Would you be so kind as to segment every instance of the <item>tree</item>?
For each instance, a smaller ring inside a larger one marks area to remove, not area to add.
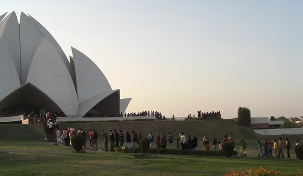
[[[276,120],[274,116],[271,116],[270,119],[270,121],[275,121]]]
[[[239,107],[238,112],[238,122],[237,120],[238,125],[241,125],[249,127],[251,124],[251,114],[249,109],[245,107]]]
[[[277,120],[282,121],[284,121],[284,128],[295,128],[298,126],[296,124],[290,121],[290,120],[283,116],[279,117],[278,116]]]

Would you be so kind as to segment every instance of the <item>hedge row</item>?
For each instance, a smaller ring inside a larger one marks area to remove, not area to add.
[[[298,158],[301,160],[303,159],[303,145],[301,144],[297,145],[295,147],[295,152]]]
[[[192,155],[209,156],[226,156],[225,152],[223,151],[219,151],[215,152],[211,150],[206,151],[204,150],[182,150],[178,149],[156,148],[150,148],[148,151],[148,153],[153,154],[168,154],[185,155]],[[123,152],[128,153],[142,153],[140,149],[138,148],[130,148],[132,149],[125,148],[125,149]],[[116,152],[122,152],[121,148],[116,147],[114,150]],[[233,156],[239,155],[237,151],[233,151]]]

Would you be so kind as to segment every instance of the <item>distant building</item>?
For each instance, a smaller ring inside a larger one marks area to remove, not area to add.
[[[303,122],[303,118],[302,115],[299,119],[299,117],[290,117],[290,121],[294,123],[299,123]]]
[[[212,111],[213,112],[202,112],[201,115],[202,113],[201,118],[204,119],[221,119],[221,116],[220,111],[216,112]]]
[[[256,128],[284,128],[284,121],[271,121],[270,122],[269,117],[251,117],[251,127]]]
[[[284,121],[271,121],[270,122],[269,117],[251,117],[251,127],[257,129],[275,128],[284,128]],[[236,122],[237,122],[237,118],[232,119]]]

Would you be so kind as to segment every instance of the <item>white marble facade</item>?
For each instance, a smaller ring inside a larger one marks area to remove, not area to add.
[[[70,56],[73,62],[69,62],[61,47],[52,35],[36,20],[32,17],[22,12],[19,25],[15,11],[8,14],[6,13],[0,16],[0,94],[0,102],[11,94],[23,85],[29,83],[36,87],[46,95],[61,108],[62,112],[67,116],[81,117],[96,105],[108,97],[113,98],[117,98],[117,96],[110,96],[114,94],[120,97],[119,90],[113,90],[105,76],[95,63],[79,50],[72,48],[73,56]],[[120,113],[124,113],[131,99],[132,98],[128,98],[110,102],[121,102],[114,105],[120,108]]]

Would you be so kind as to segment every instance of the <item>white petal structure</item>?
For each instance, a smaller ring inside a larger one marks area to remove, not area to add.
[[[120,99],[120,111],[121,113],[125,113],[126,110],[132,98],[126,98],[124,99]]]
[[[83,102],[79,105],[79,108],[78,115],[82,116],[88,112],[91,109],[95,107],[95,109],[99,110],[101,112],[106,110],[110,108],[119,108],[117,105],[119,99],[111,98],[109,97],[112,96],[119,95],[119,90],[112,90],[110,91],[101,93],[101,94],[94,96],[87,100]],[[120,109],[115,109],[115,111],[119,110]],[[105,99],[108,98],[108,100]],[[114,106],[111,105],[113,104]],[[110,105],[109,107],[107,106]]]
[[[15,12],[12,12],[7,15],[6,13],[0,16],[0,109],[0,114],[9,114],[14,111],[14,113],[39,113],[38,110],[42,108],[52,111],[59,111],[65,116],[81,117],[95,114],[91,113],[104,114],[113,116],[125,111],[131,99],[132,98],[120,99],[120,90],[112,90],[111,86],[103,73],[93,61],[77,49],[72,48],[73,55],[69,62],[61,47],[52,35],[35,19],[22,12],[19,25]]]
[[[107,92],[112,90],[110,85],[108,81],[100,69],[86,56],[81,52],[74,48],[72,48],[73,57],[72,59],[74,62],[76,76],[78,97],[79,103],[81,103],[92,97],[100,94],[104,92]]]
[[[1,100],[15,90],[20,87],[20,82],[19,77],[12,58],[9,51],[7,49],[1,38],[0,39],[0,64],[1,62],[0,71],[0,100]]]
[[[3,18],[4,18],[7,13],[4,13],[4,14],[0,16],[0,22],[1,22]]]
[[[42,26],[39,22],[32,17],[30,17],[41,33],[43,37],[49,41],[54,47],[60,56],[65,65],[72,77],[74,84],[75,82],[75,78],[73,73],[72,70],[70,63],[69,63],[67,58],[65,54],[62,49],[53,36],[49,33],[47,29]]]
[[[77,115],[78,107],[78,103],[76,91],[73,85],[71,77],[61,58],[51,43],[47,40],[43,39],[37,49],[31,64],[28,74],[27,82],[32,84],[42,91],[47,95],[64,111],[67,116],[73,116]]]
[[[19,32],[19,26],[15,12],[12,12],[1,22],[0,27],[0,37],[6,46],[11,55],[12,58],[19,76],[20,76],[20,51]]]
[[[33,57],[36,51],[38,46],[41,42],[43,38],[43,37],[39,30],[32,21],[31,18],[22,12],[21,14],[20,23],[20,34],[21,54],[21,65],[22,63],[21,70],[21,82],[22,84],[26,83],[26,81],[30,65],[31,65]]]

